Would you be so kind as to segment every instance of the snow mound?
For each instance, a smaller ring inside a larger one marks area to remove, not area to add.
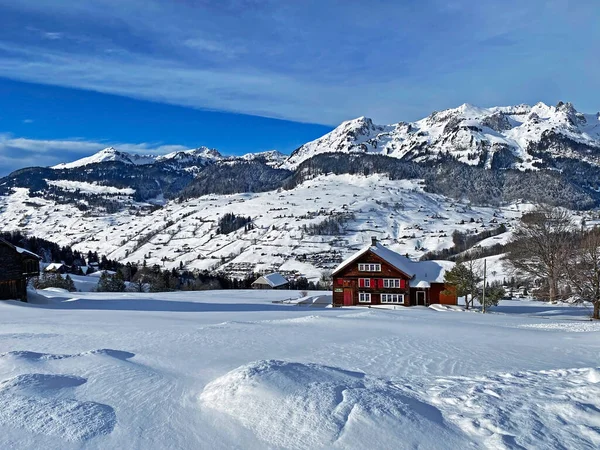
[[[0,354],[0,359],[6,358],[13,359],[22,359],[32,361],[37,361],[56,360],[79,357],[91,356],[96,355],[107,356],[122,360],[126,360],[135,356],[135,354],[127,351],[108,349],[98,349],[75,354],[56,354],[42,353],[30,351],[11,351]]]
[[[262,360],[238,368],[208,384],[200,396],[200,401],[203,406],[231,416],[243,426],[253,431],[257,437],[271,446],[302,449],[309,448],[351,447],[386,448],[441,448],[441,442],[444,448],[466,448],[470,446],[469,442],[460,432],[444,422],[441,413],[437,408],[420,401],[391,383],[359,373],[321,365],[273,360]]]
[[[58,394],[60,390],[83,385],[88,380],[80,377],[63,375],[43,374],[23,374],[0,383],[0,425],[16,428],[24,428],[30,432],[59,437],[68,441],[84,441],[96,436],[111,433],[116,423],[116,415],[114,409],[110,406],[94,402],[51,397]]]
[[[9,389],[13,391],[28,391],[40,389],[46,390],[67,388],[79,386],[87,382],[87,379],[81,377],[64,375],[46,374],[33,373],[20,375],[0,383],[0,390]]]
[[[42,353],[30,351],[8,351],[10,352],[1,353],[0,358],[15,359],[20,359],[32,361],[49,360],[62,359],[72,356],[70,355],[66,355],[52,354]]]
[[[600,448],[600,370],[596,368],[564,369],[505,373],[473,378],[460,377],[435,380],[434,384],[427,389],[431,402],[442,410],[446,418],[455,423],[466,433],[489,448]]]

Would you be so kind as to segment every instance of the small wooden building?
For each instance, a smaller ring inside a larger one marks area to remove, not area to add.
[[[16,246],[3,239],[0,239],[0,300],[17,299],[27,302],[27,282],[32,277],[39,276],[40,272],[39,267],[39,263],[41,259],[38,255]]]
[[[447,261],[414,261],[387,248],[378,243],[376,238],[372,238],[371,244],[356,253],[338,266],[332,274],[333,282],[333,306],[374,305],[396,304],[406,306],[421,305],[426,306],[437,303],[457,305],[457,298],[454,286],[444,284],[444,273],[453,267],[454,263]]]
[[[282,289],[286,287],[289,283],[287,279],[278,273],[270,273],[272,274],[267,274],[260,277],[252,283],[252,289]]]

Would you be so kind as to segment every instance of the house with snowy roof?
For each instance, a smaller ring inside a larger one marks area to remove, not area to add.
[[[457,305],[457,299],[454,286],[448,285],[444,282],[445,273],[453,267],[455,263],[448,261],[414,261],[383,246],[373,237],[371,243],[340,264],[332,273],[333,283],[333,306],[376,305],[395,304],[407,306],[438,304]]]
[[[16,246],[5,240],[0,238],[0,300],[5,300],[9,299],[27,301],[27,286],[28,280],[32,277],[39,276],[40,271],[39,266],[41,258],[37,255],[20,247]]]
[[[67,268],[64,264],[60,263],[50,263],[44,268],[44,272],[47,273],[64,274],[67,272]]]
[[[278,273],[270,273],[272,274],[267,274],[260,277],[256,280],[251,285],[253,289],[281,289],[286,287],[289,283],[287,279]]]

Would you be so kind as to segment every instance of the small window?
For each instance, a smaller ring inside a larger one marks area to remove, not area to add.
[[[360,278],[359,281],[359,286],[362,287],[371,287],[370,282],[372,281],[368,278]]]
[[[370,303],[371,301],[371,294],[369,293],[360,292],[359,295],[359,302],[362,303]]]
[[[359,264],[358,265],[358,270],[360,271],[373,272],[380,272],[381,270],[381,264],[377,263],[378,264],[371,264],[361,263]]]

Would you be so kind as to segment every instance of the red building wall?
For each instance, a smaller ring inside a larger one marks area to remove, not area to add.
[[[353,261],[333,275],[333,302],[334,306],[344,306],[344,296],[351,295],[352,301],[351,305],[377,305],[381,304],[380,296],[382,293],[399,294],[404,294],[407,301],[409,297],[409,277],[405,274],[394,267],[390,265],[378,256],[370,252],[368,252]],[[376,272],[358,271],[359,264],[373,263],[381,265],[381,271]],[[383,279],[400,279],[401,288],[383,288]],[[371,293],[371,303],[359,303],[359,292]],[[359,286],[359,279],[368,277],[371,281],[371,287],[363,287]]]

